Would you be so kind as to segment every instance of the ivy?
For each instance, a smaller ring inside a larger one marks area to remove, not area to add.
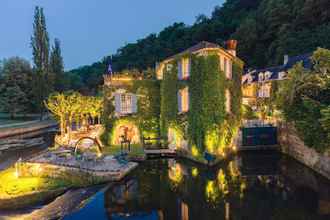
[[[155,80],[136,80],[120,87],[121,89],[125,89],[127,92],[136,94],[138,97],[138,113],[133,115],[129,115],[124,117],[118,118],[115,116],[114,97],[114,92],[118,89],[105,86],[104,91],[104,109],[103,122],[105,125],[105,131],[102,137],[102,141],[108,145],[112,145],[114,134],[114,130],[118,124],[123,123],[132,123],[139,128],[140,137],[144,136],[147,137],[158,137],[160,131],[159,124],[160,104],[159,93],[160,89],[159,82]]]
[[[160,122],[161,132],[162,136],[167,136],[168,129],[171,123],[176,123],[178,112],[178,102],[177,98],[178,84],[178,80],[177,75],[178,69],[177,62],[173,61],[172,65],[173,65],[172,69],[168,71],[165,71],[164,76],[164,78],[161,84],[161,101]]]

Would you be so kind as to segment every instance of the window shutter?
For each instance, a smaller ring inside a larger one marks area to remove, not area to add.
[[[178,99],[178,111],[181,112],[182,112],[182,102],[181,91],[178,91],[178,95],[177,93]]]
[[[117,113],[121,113],[121,94],[117,93],[115,93],[115,112]]]
[[[188,68],[187,77],[190,77],[191,73],[191,58],[188,58]]]
[[[189,112],[190,108],[190,97],[189,88],[187,88],[187,103],[188,109],[187,109]]]
[[[137,113],[138,108],[137,107],[137,96],[136,95],[132,95],[132,113]]]
[[[182,60],[178,61],[178,79],[181,80],[182,78],[182,61],[180,61]]]

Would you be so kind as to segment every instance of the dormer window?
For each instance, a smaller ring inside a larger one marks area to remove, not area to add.
[[[116,93],[115,96],[115,109],[116,113],[123,115],[136,113],[137,111],[137,96],[133,94],[129,93]]]
[[[172,70],[173,66],[173,64],[169,63],[167,64],[166,65],[166,71],[168,71],[168,72]]]
[[[259,73],[258,77],[259,81],[262,81],[260,82],[264,81],[264,74],[263,73]]]
[[[278,77],[279,80],[281,80],[285,78],[286,78],[287,75],[286,72],[279,72]]]
[[[189,58],[182,58],[178,63],[178,79],[180,80],[189,78],[190,74],[191,64],[191,62]]]
[[[264,73],[264,80],[269,80],[271,78],[272,74],[272,72],[268,71]]]

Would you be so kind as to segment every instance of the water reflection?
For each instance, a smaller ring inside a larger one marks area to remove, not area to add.
[[[330,212],[330,194],[328,182],[310,170],[291,160],[276,154],[242,154],[228,162],[211,169],[187,161],[177,160],[158,160],[145,162],[130,178],[109,188],[104,194],[105,208],[109,219],[168,219],[172,220],[217,219],[328,219]]]

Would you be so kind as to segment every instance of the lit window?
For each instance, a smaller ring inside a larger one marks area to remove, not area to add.
[[[261,86],[258,92],[258,97],[263,98],[269,98],[270,96],[270,91],[271,87],[269,85],[265,84],[261,85]]]
[[[226,92],[225,97],[226,95],[226,103],[225,104],[226,112],[229,113],[231,112],[231,95],[229,90],[227,88]]]
[[[190,65],[191,67],[190,59],[188,58],[182,58],[178,63],[178,77],[181,81],[181,79],[185,79],[189,78],[190,74],[190,68],[191,70]]]
[[[226,78],[228,79],[232,79],[232,61],[228,60],[227,61],[228,65],[227,70],[225,73],[226,73]]]
[[[180,113],[183,112],[188,112],[189,108],[189,91],[187,86],[186,88],[185,88],[181,90],[179,90],[178,95],[178,108],[180,109],[178,109]]]

